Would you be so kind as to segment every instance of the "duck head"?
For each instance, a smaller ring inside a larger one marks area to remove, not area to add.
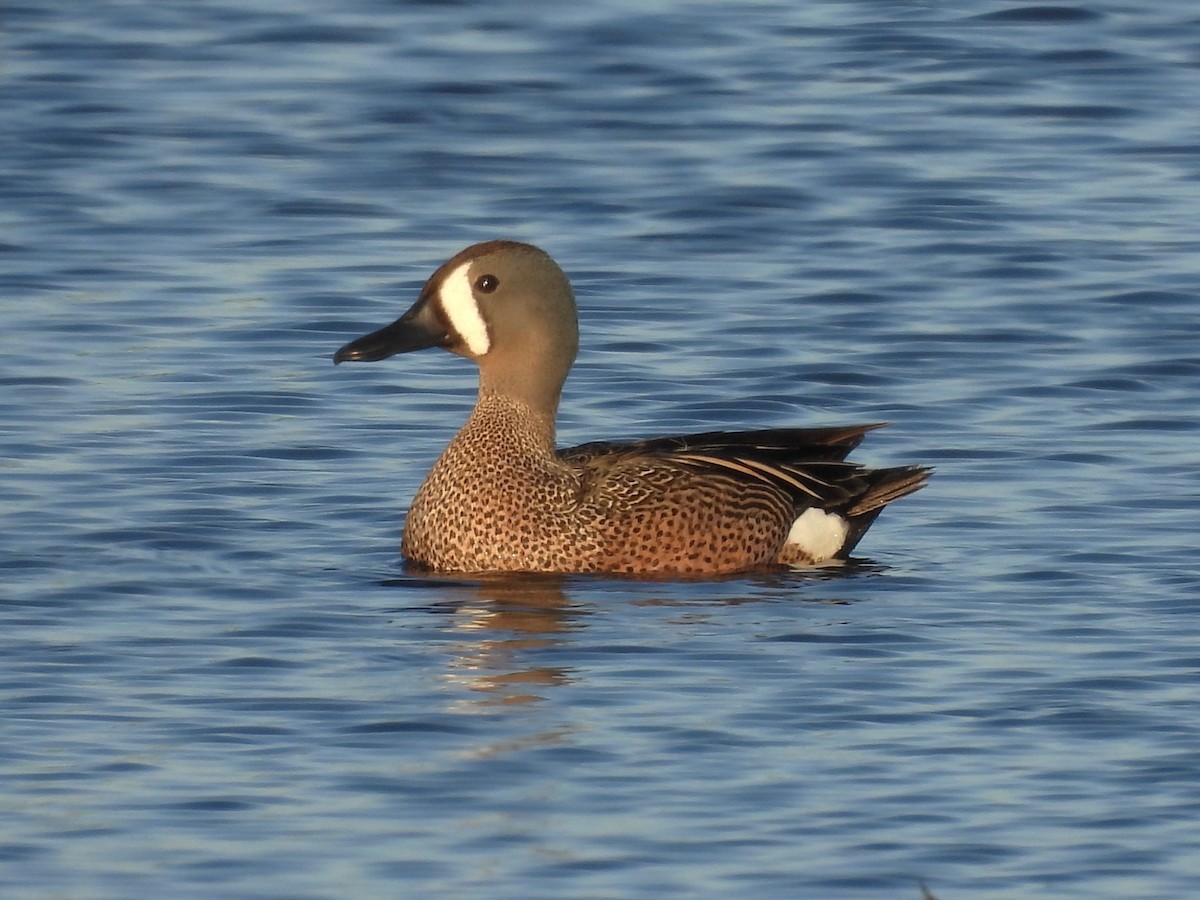
[[[560,268],[545,252],[531,245],[512,241],[491,241],[470,246],[439,267],[426,283],[413,306],[396,321],[339,348],[333,362],[381,360],[394,355],[437,346],[476,362],[480,370],[480,389],[504,394],[552,414],[578,347],[577,311],[570,283]]]

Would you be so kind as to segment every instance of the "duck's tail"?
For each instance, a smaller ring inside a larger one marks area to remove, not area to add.
[[[920,466],[905,466],[865,471],[862,476],[869,482],[868,488],[842,513],[849,525],[847,537],[837,556],[844,559],[850,554],[885,506],[920,489],[932,474],[932,469]]]
[[[920,489],[932,474],[932,468],[918,466],[900,467],[872,470],[863,473],[863,477],[870,482],[869,486],[846,511],[846,516],[855,517],[878,511],[888,504]]]

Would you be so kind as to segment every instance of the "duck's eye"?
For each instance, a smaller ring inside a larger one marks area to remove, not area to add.
[[[499,282],[495,275],[485,274],[479,277],[475,283],[475,288],[482,293],[489,294],[493,292],[497,289]]]

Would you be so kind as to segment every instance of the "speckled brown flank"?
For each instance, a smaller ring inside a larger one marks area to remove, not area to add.
[[[482,397],[470,420],[439,459],[412,504],[405,528],[402,552],[412,560],[437,569],[704,573],[736,571],[774,562],[792,518],[791,505],[778,493],[759,485],[738,485],[728,479],[708,479],[671,462],[608,455],[589,458],[582,465],[567,463],[553,451],[550,432],[535,413],[498,395]]]

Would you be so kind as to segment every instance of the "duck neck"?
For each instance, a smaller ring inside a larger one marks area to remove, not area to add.
[[[492,398],[505,398],[517,406],[528,410],[530,416],[544,423],[553,442],[554,424],[563,387],[577,352],[577,339],[572,331],[567,335],[568,327],[561,324],[554,328],[534,329],[522,334],[519,346],[495,348],[477,361],[479,368],[479,395],[481,403]],[[573,315],[567,324],[574,325]]]
[[[494,364],[480,367],[479,405],[500,403],[505,400],[515,409],[522,410],[524,417],[537,422],[539,429],[548,432],[551,443],[554,439],[554,426],[566,371],[559,375],[548,366],[536,366],[524,359],[514,365]]]

